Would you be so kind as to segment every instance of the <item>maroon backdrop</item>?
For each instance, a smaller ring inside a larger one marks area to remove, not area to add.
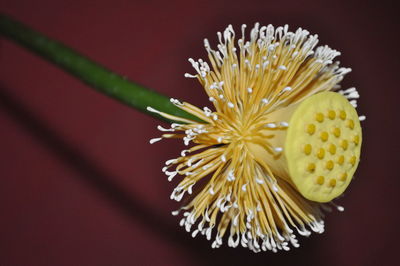
[[[399,161],[398,79],[399,75],[398,24],[395,8],[381,1],[227,1],[107,1],[3,0],[0,4],[1,11],[13,16],[36,29],[73,47],[113,70],[162,93],[203,105],[208,101],[197,81],[182,78],[184,72],[193,72],[187,58],[206,58],[201,41],[205,37],[215,40],[216,32],[231,23],[237,28],[241,23],[288,24],[293,28],[300,26],[320,35],[321,42],[342,51],[341,65],[354,68],[344,81],[344,87],[356,86],[362,94],[358,110],[368,118],[363,124],[364,141],[362,160],[355,179],[345,196],[337,202],[345,207],[345,212],[327,214],[325,234],[300,239],[301,247],[290,252],[254,254],[248,250],[224,248],[212,250],[209,243],[201,237],[194,239],[177,225],[178,219],[169,213],[180,205],[168,199],[174,184],[169,183],[160,170],[165,160],[175,157],[183,147],[180,142],[172,140],[149,146],[148,139],[159,135],[155,127],[159,122],[125,106],[94,91],[50,64],[8,41],[1,38],[0,86],[0,266],[33,265],[222,265],[393,265],[397,259],[399,228],[399,177],[397,165]]]

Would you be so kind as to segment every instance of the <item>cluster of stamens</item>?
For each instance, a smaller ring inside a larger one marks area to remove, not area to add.
[[[212,50],[208,40],[204,41],[211,65],[202,60],[188,59],[196,71],[196,75],[184,74],[189,78],[197,78],[204,87],[213,108],[205,107],[201,109],[186,102],[171,99],[171,103],[204,121],[199,122],[161,112],[150,107],[148,109],[176,122],[170,128],[158,127],[163,133],[162,138],[181,138],[186,146],[194,145],[182,151],[180,157],[167,161],[163,171],[170,181],[179,177],[180,181],[170,198],[180,202],[186,193],[190,195],[190,201],[172,214],[184,213],[180,223],[194,237],[199,234],[205,235],[208,240],[214,239],[211,247],[216,248],[222,245],[226,234],[228,246],[235,247],[240,245],[256,252],[263,250],[290,250],[290,245],[298,247],[295,231],[307,237],[312,231],[322,233],[324,229],[323,210],[329,209],[329,205],[311,201],[303,197],[289,181],[273,172],[272,162],[267,162],[258,156],[258,147],[274,158],[283,156],[284,146],[275,144],[274,140],[278,134],[284,134],[290,126],[289,120],[271,120],[269,115],[275,111],[298,103],[319,92],[333,90],[350,69],[340,67],[332,60],[340,53],[325,46],[314,49],[318,42],[317,35],[310,36],[307,30],[299,29],[295,32],[289,32],[287,26],[275,28],[270,25],[260,28],[257,23],[250,33],[250,39],[246,42],[245,35],[246,24],[242,26],[242,35],[235,47],[235,33],[231,25],[222,33],[218,33],[218,50]],[[353,146],[358,144],[356,135],[351,139],[341,139],[343,128],[332,126],[328,131],[319,126],[326,121],[339,121],[347,125],[346,130],[351,130],[351,122],[341,110],[330,110],[325,114],[316,114],[315,121],[306,125],[305,132],[314,139],[301,148],[309,162],[305,173],[314,174],[316,170],[324,168],[327,174],[314,176],[317,185],[337,186],[346,176],[332,176],[329,171],[352,161],[351,152]],[[352,89],[340,92],[348,98],[358,98],[358,93]],[[338,149],[348,150],[339,155]],[[162,139],[156,137],[151,143]]]

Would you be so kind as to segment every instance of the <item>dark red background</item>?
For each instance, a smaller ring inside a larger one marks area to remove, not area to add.
[[[194,239],[177,225],[178,219],[169,213],[180,205],[168,199],[174,185],[167,182],[160,170],[165,160],[175,157],[183,147],[181,142],[168,141],[153,145],[148,144],[148,139],[159,135],[155,128],[159,122],[125,106],[94,91],[50,64],[6,40],[1,39],[0,85],[0,266],[33,265],[223,265],[394,265],[397,261],[399,230],[399,136],[399,75],[398,24],[396,8],[382,1],[173,1],[105,1],[3,0],[0,4],[1,10],[42,32],[67,44],[121,74],[165,94],[204,105],[207,99],[197,81],[182,78],[184,72],[193,72],[187,58],[206,58],[202,43],[204,36],[214,40],[216,32],[231,23],[237,28],[242,23],[289,24],[293,29],[300,26],[320,35],[321,44],[328,44],[342,52],[342,65],[354,68],[343,83],[345,87],[356,86],[362,94],[358,110],[368,118],[363,124],[364,140],[362,160],[356,177],[345,197],[337,202],[345,207],[345,212],[328,214],[325,234],[300,239],[301,247],[290,252],[254,254],[248,250],[225,248],[211,250],[209,242],[201,238]]]

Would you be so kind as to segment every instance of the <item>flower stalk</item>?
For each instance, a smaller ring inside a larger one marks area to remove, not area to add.
[[[38,55],[62,69],[80,80],[96,90],[142,112],[168,122],[172,121],[153,112],[149,112],[146,108],[149,106],[166,113],[198,121],[199,119],[188,113],[178,108],[170,102],[170,98],[148,89],[121,76],[109,70],[61,43],[51,39],[36,31],[31,29],[19,22],[3,14],[0,14],[0,32],[1,36],[5,37]]]

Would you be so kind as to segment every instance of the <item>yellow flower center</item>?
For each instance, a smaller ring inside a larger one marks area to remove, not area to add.
[[[277,156],[258,143],[252,143],[248,145],[255,157],[264,159],[270,166],[273,173],[284,178],[293,184],[304,197],[310,200],[321,202],[327,202],[342,194],[349,184],[357,166],[360,156],[361,129],[356,111],[343,96],[337,93],[329,92],[323,92],[310,97],[294,107],[277,111],[269,116],[275,119],[283,118],[290,121],[288,131],[276,129],[270,132],[273,137],[265,139],[266,145],[283,147],[284,156]],[[344,116],[348,118],[347,122],[343,121]],[[262,129],[266,136],[268,130]]]

